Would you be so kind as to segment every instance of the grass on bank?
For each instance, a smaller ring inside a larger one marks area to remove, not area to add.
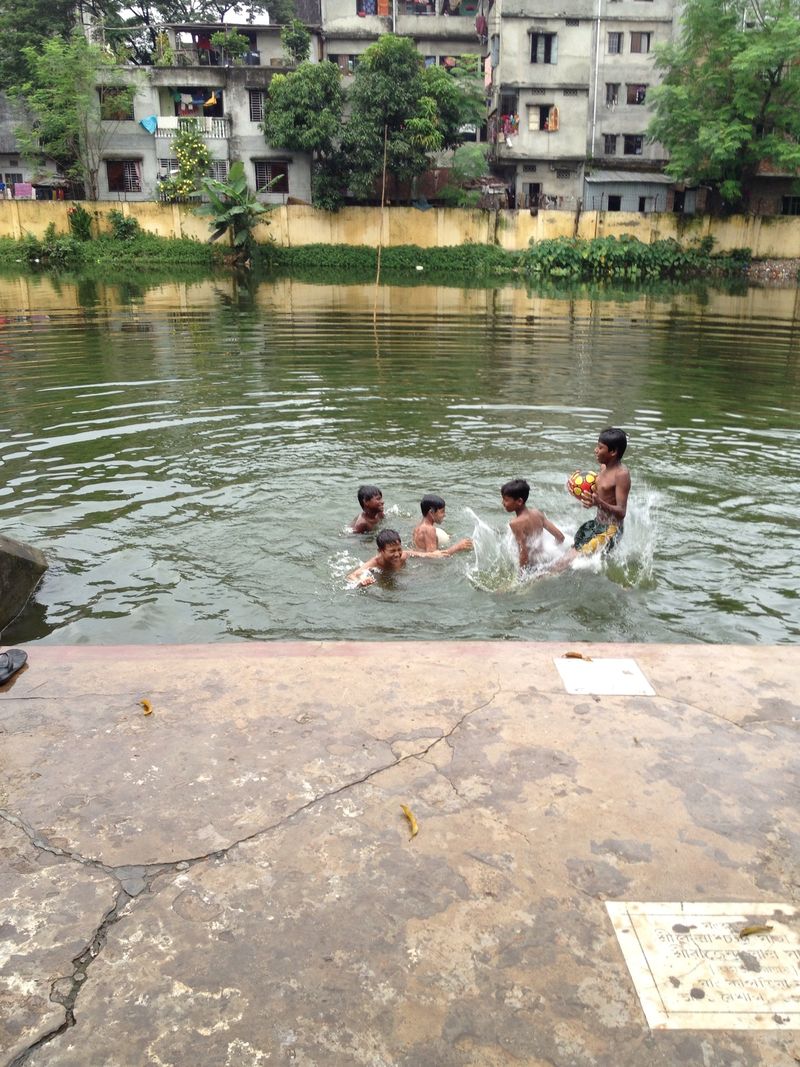
[[[576,281],[687,279],[699,277],[730,277],[743,274],[751,261],[750,249],[738,249],[725,254],[714,254],[712,237],[685,248],[672,239],[646,244],[633,237],[624,236],[593,239],[561,238],[541,241],[522,251],[508,251],[497,246],[467,243],[459,246],[426,248],[410,245],[383,248],[381,256],[381,272],[386,281],[427,275],[425,281],[460,278],[462,284],[479,283],[492,279],[557,279]],[[75,272],[85,268],[135,269],[220,267],[231,251],[222,246],[190,239],[162,238],[146,232],[120,214],[120,224],[109,233],[83,240],[72,234],[57,234],[52,224],[41,240],[28,234],[20,240],[0,238],[0,264],[17,264],[26,269]],[[327,281],[344,273],[365,281],[375,278],[378,251],[374,247],[318,244],[284,248],[271,243],[259,246],[257,266],[274,274],[292,274]]]

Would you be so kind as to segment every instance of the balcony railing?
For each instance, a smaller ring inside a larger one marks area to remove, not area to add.
[[[228,117],[193,117],[159,116],[156,137],[173,137],[178,133],[194,129],[206,138],[227,138],[230,134],[230,123]]]
[[[234,59],[227,55],[224,50],[206,49],[188,45],[184,45],[177,48],[174,53],[175,65],[184,67],[199,66],[227,66],[232,65],[261,66],[261,52],[253,48],[241,57]]]

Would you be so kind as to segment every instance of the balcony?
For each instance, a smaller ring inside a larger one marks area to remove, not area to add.
[[[260,66],[262,62],[260,50],[252,49],[239,59],[233,60],[222,51],[198,47],[191,45],[182,45],[176,48],[174,56],[176,66],[189,67],[199,66],[206,67],[245,66]]]
[[[222,139],[230,137],[230,120],[226,117],[193,117],[159,116],[155,137],[173,138],[180,132],[195,130],[205,137],[212,139]]]

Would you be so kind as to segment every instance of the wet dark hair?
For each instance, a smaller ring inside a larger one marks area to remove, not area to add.
[[[376,537],[376,543],[378,550],[381,550],[391,543],[401,543],[401,539],[400,535],[397,531],[390,529],[383,529]]]
[[[430,494],[423,497],[420,503],[421,512],[423,516],[427,515],[431,510],[438,510],[445,507],[445,500],[439,496],[434,494]]]
[[[526,503],[530,492],[529,483],[523,479],[513,479],[501,486],[501,494],[512,499],[521,499]]]
[[[618,459],[621,459],[626,450],[627,444],[627,434],[620,428],[609,427],[601,432],[598,437],[598,441],[603,444],[611,451],[616,453]]]
[[[363,507],[366,502],[376,496],[382,495],[381,489],[373,485],[363,485],[358,488],[357,493],[358,502]]]

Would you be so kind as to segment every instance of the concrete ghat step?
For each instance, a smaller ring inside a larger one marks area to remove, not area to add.
[[[800,651],[795,647],[343,642],[120,647],[28,646],[29,666],[0,691],[0,785],[4,962],[0,962],[0,1049],[32,1065],[297,1063],[327,1065],[627,1065],[661,1067],[678,1063],[786,1064],[799,1052],[797,981],[788,971],[798,947],[776,939],[797,930],[796,764]],[[401,803],[412,810],[420,831],[412,839]],[[744,924],[774,927],[741,941]],[[625,692],[610,692],[617,669]]]

